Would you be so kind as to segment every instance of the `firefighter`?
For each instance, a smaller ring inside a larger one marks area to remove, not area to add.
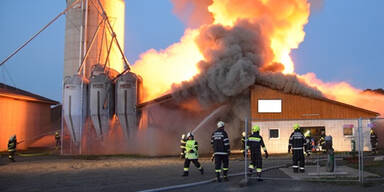
[[[211,137],[211,142],[213,149],[214,153],[215,167],[215,171],[218,183],[219,182],[221,182],[221,177],[220,179],[221,171],[221,165],[223,162],[223,173],[224,181],[228,181],[229,160],[230,149],[230,145],[228,136],[226,132],[224,130],[224,122],[220,121],[217,124],[218,130],[214,131]]]
[[[325,136],[325,131],[321,131],[321,134],[319,140],[318,145],[321,146],[321,150],[324,151],[325,151],[325,138],[326,134]]]
[[[311,136],[310,130],[307,130],[304,135],[305,137],[305,151],[307,156],[310,156],[311,154],[311,152],[313,148],[314,139]]]
[[[371,127],[370,134],[370,141],[372,149],[372,154],[376,154],[377,152],[377,146],[378,142],[377,140],[377,136],[373,129]]]
[[[185,136],[185,134],[183,134],[181,135],[180,146],[181,151],[180,154],[180,158],[183,159],[185,158],[185,147],[187,139]]]
[[[262,181],[261,176],[262,168],[262,164],[261,147],[263,148],[265,155],[266,160],[268,157],[268,153],[265,146],[262,136],[260,136],[260,128],[257,124],[252,127],[252,133],[249,137],[247,142],[247,146],[248,146],[251,153],[251,162],[248,168],[250,173],[254,170],[256,165],[256,173],[259,181]]]
[[[240,150],[243,155],[243,157],[245,157],[245,153],[248,151],[245,149],[245,139],[246,133],[244,132],[242,132],[241,145],[241,150]]]
[[[11,136],[8,142],[8,153],[9,153],[8,157],[10,161],[15,162],[15,159],[14,159],[16,151],[16,145],[18,144],[17,142],[16,135],[12,135],[14,136]]]
[[[184,168],[184,172],[182,176],[188,176],[190,163],[192,161],[193,163],[198,169],[202,175],[204,174],[204,170],[198,161],[198,143],[194,139],[193,133],[189,132],[186,137],[187,139],[185,145],[185,157]]]
[[[304,166],[305,162],[305,159],[303,149],[305,143],[305,139],[303,134],[300,130],[300,128],[299,124],[295,124],[293,128],[294,128],[294,132],[291,135],[289,139],[289,143],[288,152],[289,154],[292,148],[293,155],[292,159],[293,159],[293,170],[296,174],[298,171],[299,168],[300,170],[300,172],[305,172]],[[297,163],[300,162],[300,164]]]
[[[55,133],[56,147],[57,150],[60,146],[61,144],[61,139],[59,138],[61,138],[59,133],[57,130]]]

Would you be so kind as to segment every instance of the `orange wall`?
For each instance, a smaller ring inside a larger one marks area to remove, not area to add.
[[[371,113],[351,107],[346,106],[344,105],[311,98],[292,94],[288,94],[281,91],[274,90],[263,86],[256,85],[251,88],[251,113],[253,119],[332,119],[355,118],[376,118],[375,114]],[[258,113],[258,99],[282,99],[282,113]]]
[[[17,149],[24,149],[36,139],[43,133],[51,129],[50,105],[48,104],[36,102],[31,102],[5,97],[0,97],[0,151],[4,151],[7,150],[7,144],[10,136],[16,133],[18,142],[24,140],[23,143],[18,145]]]

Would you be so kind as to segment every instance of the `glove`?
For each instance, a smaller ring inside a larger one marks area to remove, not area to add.
[[[267,151],[265,151],[265,158],[268,159],[269,155]]]
[[[308,158],[310,155],[310,153],[308,152],[306,154]]]
[[[288,149],[288,154],[292,153],[291,152],[291,149]]]
[[[214,160],[214,154],[212,154],[211,159],[212,163]]]
[[[180,159],[184,159],[185,157],[184,153],[181,152],[180,155]]]

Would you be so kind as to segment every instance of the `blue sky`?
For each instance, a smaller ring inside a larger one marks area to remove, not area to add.
[[[319,78],[325,81],[346,81],[359,89],[372,88],[384,88],[384,81],[382,75],[384,68],[384,10],[384,0],[325,0],[322,8],[312,13],[305,28],[306,36],[304,41],[297,50],[292,51],[292,57],[295,63],[295,71],[300,74],[315,72]],[[62,17],[41,34],[20,52],[0,68],[0,81],[37,94],[56,100],[61,101],[62,93],[65,17]],[[126,0],[125,52],[129,61],[133,63],[141,53],[151,48],[162,49],[173,43],[178,41],[183,34],[185,26],[172,12],[172,4],[167,0]],[[0,60],[4,59],[9,54],[65,8],[65,0],[0,0]]]

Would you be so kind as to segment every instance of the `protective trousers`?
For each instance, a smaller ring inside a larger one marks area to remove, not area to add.
[[[199,162],[198,163],[198,159],[185,159],[184,166],[184,172],[188,172],[189,170],[191,160],[193,164],[200,170],[202,169],[202,168]]]
[[[14,163],[15,159],[14,159],[16,151],[13,150],[8,152],[9,153],[8,156],[9,160],[13,161]]]
[[[298,172],[298,170],[299,168],[301,172],[304,172],[305,159],[303,149],[294,149],[293,152],[293,167],[292,165],[294,172]]]
[[[215,168],[216,176],[220,177],[221,167],[222,162],[223,164],[223,174],[226,179],[229,167],[229,162],[228,155],[215,155]]]
[[[251,154],[251,165],[250,163],[249,167],[251,170],[255,168],[256,166],[256,171],[258,176],[262,175],[261,174],[262,168],[262,159],[261,152],[257,152],[253,154]]]
[[[376,152],[377,148],[376,150],[377,146],[377,142],[371,142],[372,152],[376,153]]]

